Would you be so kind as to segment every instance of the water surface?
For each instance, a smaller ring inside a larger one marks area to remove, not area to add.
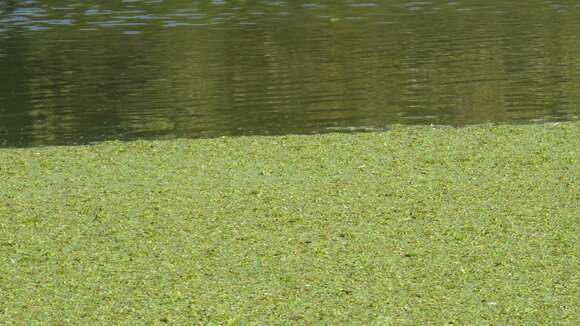
[[[113,139],[208,137],[224,135],[303,133],[380,128],[393,124],[433,124],[460,125],[485,122],[512,123],[578,119],[580,109],[580,1],[507,0],[423,1],[282,1],[181,1],[32,1],[0,0],[0,146],[29,146],[84,143]]]

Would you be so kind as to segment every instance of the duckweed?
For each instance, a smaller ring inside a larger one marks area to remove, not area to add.
[[[0,150],[0,321],[7,324],[143,324],[263,324],[362,324],[366,325],[501,324],[578,324],[578,285],[580,123],[572,122],[555,125],[483,126],[460,128],[398,128],[385,132],[269,137],[252,137],[159,141],[113,142],[84,146]]]

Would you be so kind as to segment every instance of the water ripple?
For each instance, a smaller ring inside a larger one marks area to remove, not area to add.
[[[173,136],[215,136],[220,135],[319,132],[330,130],[380,129],[391,123],[463,124],[468,123],[576,119],[580,111],[580,58],[580,7],[573,1],[421,1],[318,0],[304,1],[133,1],[118,2],[0,1],[0,143],[13,146],[87,142],[104,139]]]

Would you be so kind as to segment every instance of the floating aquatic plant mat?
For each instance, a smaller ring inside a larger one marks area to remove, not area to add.
[[[114,142],[85,146],[0,150],[0,320],[9,324],[132,324],[390,324],[395,325],[472,324],[577,324],[579,299],[580,123],[545,125],[450,128],[403,128],[385,132],[305,136],[251,137],[163,141]]]

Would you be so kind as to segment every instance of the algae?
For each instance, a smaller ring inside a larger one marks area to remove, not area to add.
[[[7,324],[374,324],[386,325],[459,324],[578,324],[578,243],[580,123],[572,122],[555,125],[483,126],[460,128],[400,128],[385,132],[299,136],[222,138],[189,140],[114,142],[83,146],[0,150],[0,320]]]

